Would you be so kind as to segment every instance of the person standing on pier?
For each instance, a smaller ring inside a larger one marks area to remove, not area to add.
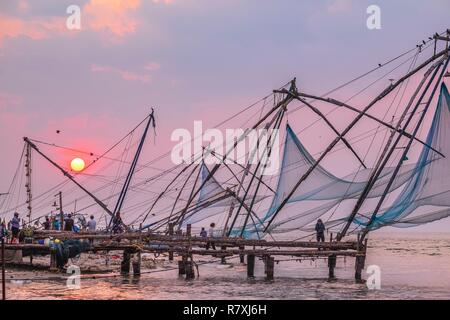
[[[73,231],[74,224],[74,220],[72,219],[72,215],[70,214],[68,214],[68,218],[64,221],[64,231]]]
[[[89,232],[93,232],[92,233],[96,231],[96,223],[97,223],[94,217],[94,215],[92,215],[91,214],[90,219],[87,223],[87,227]],[[95,239],[91,238],[90,237],[89,242],[93,246],[94,240]]]
[[[88,231],[91,232],[95,232],[96,230],[96,221],[93,214],[92,216],[91,214],[90,219],[87,223]]]
[[[5,221],[3,220],[4,221],[0,221],[0,239],[5,239],[7,235],[7,229]]]
[[[207,233],[204,227],[202,227],[200,233],[200,237],[205,238],[207,237]]]
[[[113,226],[112,230],[114,234],[122,233],[123,231],[122,226],[123,222],[122,221],[120,212],[117,212],[113,219]]]
[[[325,237],[324,233],[326,229],[325,225],[324,224],[321,219],[318,219],[318,220],[315,227],[317,242],[323,242],[325,241]]]
[[[11,243],[15,243],[19,241],[20,226],[20,222],[19,213],[15,212],[14,215],[14,216],[10,222],[11,226],[11,232],[12,234]]]
[[[208,237],[210,238],[214,238],[214,233],[215,223],[211,223],[208,232]],[[208,241],[206,245],[206,250],[209,250],[210,245],[213,249],[213,250],[217,250],[216,249],[214,242],[210,241]]]
[[[51,224],[50,220],[48,216],[47,217],[46,215],[45,220],[43,224],[44,230],[50,230],[51,226]]]
[[[52,230],[60,230],[60,220],[58,218],[54,217],[52,217]]]

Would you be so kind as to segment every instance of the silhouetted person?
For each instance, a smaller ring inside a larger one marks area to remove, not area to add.
[[[73,231],[74,224],[74,220],[72,219],[72,215],[70,214],[68,214],[68,218],[65,220],[64,225],[64,231]]]
[[[14,216],[10,222],[11,228],[12,237],[11,240],[12,243],[18,242],[19,238],[20,228],[20,222],[19,213],[15,212],[14,215]]]
[[[209,238],[213,238],[214,237],[214,233],[215,223],[211,223],[208,232],[208,236]],[[216,249],[214,242],[210,241],[208,241],[206,245],[206,250],[209,250],[210,245],[211,246],[213,250],[217,250]]]
[[[51,226],[51,223],[49,217],[47,217],[49,216],[45,217],[45,221],[43,223],[44,230],[50,230]]]
[[[91,214],[90,219],[87,223],[88,231],[91,232],[95,232],[96,230],[96,225],[97,223],[93,215],[92,216]]]
[[[324,233],[326,229],[326,228],[321,219],[318,219],[318,220],[315,227],[317,242],[323,242],[325,241],[325,237]]]
[[[113,225],[112,229],[113,233],[117,234],[118,233],[122,233],[123,231],[122,225],[123,223],[121,217],[120,212],[117,212],[113,219]]]

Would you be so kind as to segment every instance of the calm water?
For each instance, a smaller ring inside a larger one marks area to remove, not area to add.
[[[97,279],[82,279],[81,288],[76,290],[68,289],[64,280],[34,280],[24,283],[20,281],[7,284],[8,299],[422,299],[450,299],[450,234],[395,234],[373,235],[369,242],[368,258],[366,266],[376,264],[381,268],[381,290],[368,290],[365,285],[355,284],[353,280],[354,266],[354,259],[338,260],[336,271],[337,282],[326,282],[327,274],[326,261],[281,261],[275,265],[275,280],[271,282],[265,281],[263,275],[263,265],[261,261],[257,261],[254,280],[246,280],[246,267],[237,263],[236,259],[232,260],[233,266],[227,268],[217,263],[204,264],[199,266],[200,277],[190,282],[178,277],[178,270],[172,270],[175,264],[166,264],[163,269],[152,270],[148,273],[143,274],[139,280],[121,277]],[[15,278],[29,277],[30,273],[14,271]],[[38,276],[47,276],[47,273],[39,272]],[[280,260],[290,259],[281,256]]]

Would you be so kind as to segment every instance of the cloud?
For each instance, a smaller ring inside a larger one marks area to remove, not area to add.
[[[352,6],[352,0],[333,0],[328,4],[327,9],[327,11],[332,14],[342,13],[344,12],[348,12],[351,10]]]
[[[7,92],[0,92],[0,111],[5,110],[10,108],[8,107],[14,107],[19,106],[22,104],[23,100],[21,97]]]
[[[91,67],[91,72],[96,73],[110,73],[118,75],[121,78],[126,81],[138,81],[144,83],[149,83],[151,79],[150,74],[146,73],[139,73],[114,67],[101,65],[92,64]]]
[[[144,67],[145,70],[151,71],[155,71],[160,69],[160,65],[158,63],[152,62],[148,62]]]
[[[85,20],[89,30],[100,32],[106,32],[118,37],[122,37],[128,34],[135,32],[139,22],[133,14],[140,6],[140,0],[92,0],[85,5],[82,11],[82,20],[84,16],[87,16]]]
[[[28,2],[24,0],[20,0],[18,3],[17,7],[19,12],[24,13],[28,12],[30,8],[30,6]]]
[[[65,18],[52,18],[50,19],[38,18],[27,20],[15,17],[11,17],[0,14],[0,47],[1,47],[5,38],[15,38],[24,36],[34,40],[38,40],[50,37],[51,35],[56,33],[58,34],[66,31],[65,22]]]
[[[158,4],[170,4],[174,3],[174,0],[152,0],[153,3]]]

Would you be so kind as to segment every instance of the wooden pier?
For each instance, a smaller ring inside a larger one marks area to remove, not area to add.
[[[120,269],[121,274],[129,274],[131,265],[135,277],[141,274],[141,253],[167,254],[170,261],[175,256],[179,257],[178,266],[179,274],[189,279],[195,278],[194,265],[194,256],[210,256],[218,258],[225,262],[227,258],[235,256],[239,257],[241,263],[247,262],[247,277],[254,277],[255,258],[263,260],[266,279],[274,280],[275,256],[289,256],[303,260],[320,258],[328,260],[328,279],[335,279],[334,271],[338,257],[355,257],[355,280],[360,283],[366,255],[367,242],[362,244],[357,241],[335,241],[331,238],[329,242],[251,240],[247,239],[226,237],[220,238],[204,238],[190,235],[188,231],[186,234],[159,234],[148,232],[128,232],[117,235],[98,232],[94,233],[80,233],[53,231],[35,231],[33,243],[5,244],[5,250],[22,250],[23,256],[32,255],[50,255],[50,270],[57,270],[56,259],[57,251],[49,246],[35,243],[39,240],[51,237],[62,241],[69,240],[80,240],[93,243],[84,251],[95,253],[117,251],[122,252],[122,259]],[[205,249],[208,242],[216,246],[217,250]]]

